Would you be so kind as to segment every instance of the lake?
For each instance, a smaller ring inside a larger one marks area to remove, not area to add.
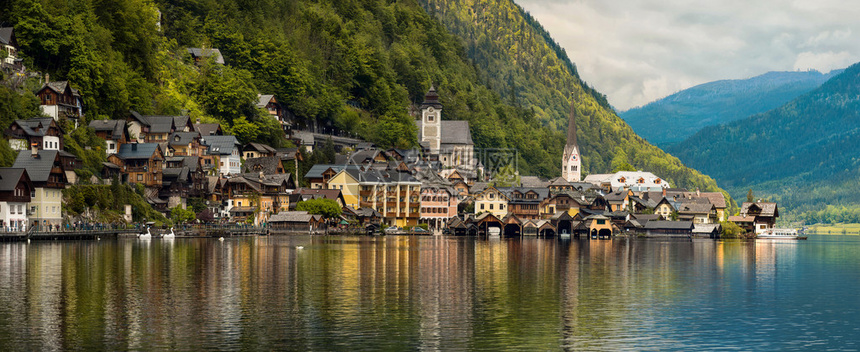
[[[434,236],[338,237],[233,237],[224,241],[203,238],[141,241],[134,238],[69,242],[0,243],[0,350],[419,350],[860,350],[860,236],[810,236],[808,241],[739,241],[624,239],[604,240],[492,239]]]

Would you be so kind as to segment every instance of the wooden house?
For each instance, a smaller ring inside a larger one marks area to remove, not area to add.
[[[119,146],[128,142],[128,134],[126,126],[126,121],[122,120],[94,120],[89,123],[89,128],[93,129],[96,135],[100,138],[104,139],[106,143],[106,155],[109,155],[117,153]]]
[[[124,175],[123,182],[135,184],[138,183],[143,184],[148,187],[159,187],[162,185],[164,153],[158,143],[131,143],[121,145],[117,153],[108,157],[107,161],[120,167]]]
[[[0,168],[0,231],[24,231],[29,223],[28,216],[29,210],[28,208],[31,201],[31,194],[35,191],[35,187],[30,178],[25,168]]]
[[[56,121],[50,118],[36,118],[25,120],[15,120],[5,132],[11,148],[18,151],[27,150],[33,147],[46,150],[62,150],[64,143],[64,131],[61,129]]]
[[[21,59],[18,58],[18,49],[19,47],[15,36],[13,27],[4,27],[0,29],[0,51],[5,52],[5,58],[0,63],[3,66],[8,67],[19,68],[21,65]]]
[[[50,116],[55,120],[59,121],[60,118],[65,118],[77,120],[83,116],[83,102],[79,91],[71,87],[68,81],[47,82],[36,92],[36,96],[40,99],[41,103],[40,107],[44,113]]]

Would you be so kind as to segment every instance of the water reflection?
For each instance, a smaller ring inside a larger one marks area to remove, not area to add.
[[[432,236],[424,237],[257,237],[224,240],[188,239],[139,241],[135,238],[89,242],[0,243],[0,333],[0,350],[71,349],[292,349],[311,350],[356,349],[442,350],[459,349],[576,350],[707,349],[733,347],[744,349],[793,349],[854,346],[859,302],[852,295],[860,287],[860,240],[812,237],[808,242],[674,241],[623,239],[610,241],[521,239],[503,240]]]

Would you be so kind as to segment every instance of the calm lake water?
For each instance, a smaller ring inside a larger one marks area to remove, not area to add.
[[[210,239],[140,240],[129,238],[101,241],[0,243],[0,351],[43,350],[491,350],[858,350],[860,341],[860,238],[853,236],[810,236],[809,241],[662,241],[658,240],[564,241],[537,239],[493,240],[451,237],[236,237],[222,242]]]

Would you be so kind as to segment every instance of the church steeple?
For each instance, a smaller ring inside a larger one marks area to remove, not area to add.
[[[581,162],[576,133],[576,108],[572,99],[571,103],[566,144],[564,150],[562,164],[562,178],[569,182],[579,182],[581,178]]]

